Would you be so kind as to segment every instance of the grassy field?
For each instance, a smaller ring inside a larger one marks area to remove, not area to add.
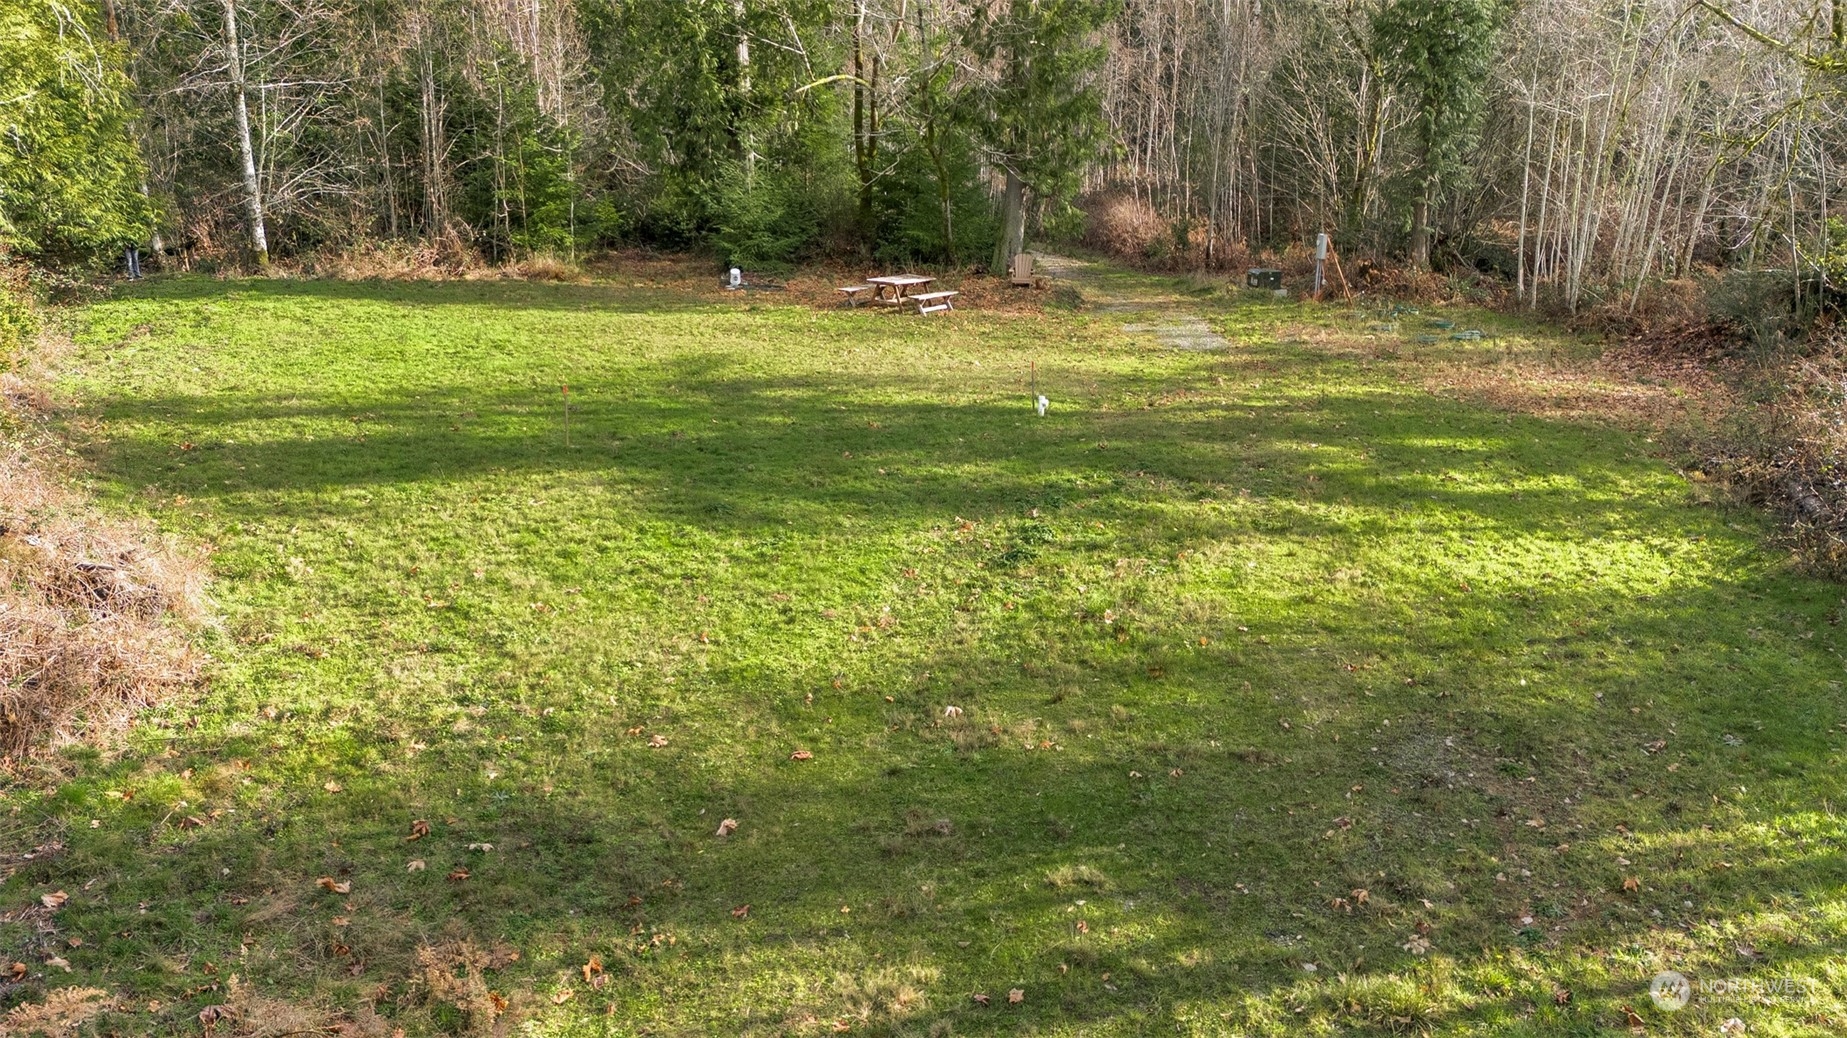
[[[207,1006],[231,1005],[216,1033],[640,1035],[1480,1035],[1713,1034],[1735,1016],[1755,1035],[1837,1034],[1847,1023],[1847,881],[1840,588],[1790,573],[1766,519],[1703,494],[1636,432],[1513,412],[1425,388],[1428,367],[1586,351],[1474,314],[1488,341],[1383,349],[1353,315],[1213,295],[1192,304],[1233,348],[1186,353],[1122,329],[1135,314],[961,312],[941,319],[812,309],[769,294],[741,298],[618,277],[584,285],[173,280],[127,290],[86,310],[58,388],[97,496],[210,549],[215,580],[209,687],[148,717],[119,752],[68,750],[59,781],[22,779],[0,792],[1,947],[24,963],[0,1009],[76,984],[106,992],[98,1034],[199,1034]],[[1677,1014],[1650,1003],[1649,979],[1671,968],[1706,986]],[[1033,364],[1051,413],[1034,418],[1027,395]]]

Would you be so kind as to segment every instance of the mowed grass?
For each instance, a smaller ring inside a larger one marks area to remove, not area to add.
[[[195,1034],[235,974],[249,1032],[270,998],[344,1017],[356,1033],[708,1034],[1481,1035],[1712,1034],[1731,1016],[1763,1035],[1834,1034],[1847,1020],[1847,881],[1840,588],[1791,573],[1757,514],[1706,500],[1637,434],[1529,418],[1427,393],[1417,375],[1432,355],[1573,349],[1523,334],[1392,359],[1289,340],[1303,323],[1357,337],[1358,320],[1216,297],[1198,304],[1232,349],[1181,353],[1121,330],[1133,315],[819,312],[768,296],[728,297],[614,280],[583,285],[164,280],[90,307],[59,387],[97,495],[209,549],[216,578],[209,688],[150,716],[119,753],[69,752],[62,781],[19,781],[0,800],[6,850],[63,846],[7,865],[0,939],[30,970],[4,997],[15,1004],[73,984],[111,992],[99,1033]],[[1664,1014],[1646,992],[1662,969],[1753,982]],[[1027,398],[1034,364],[1051,413],[1036,419]]]

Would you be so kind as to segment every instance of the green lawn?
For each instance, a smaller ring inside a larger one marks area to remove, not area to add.
[[[0,915],[0,943],[31,968],[0,1008],[80,983],[116,996],[99,1034],[193,1034],[238,977],[236,1033],[276,1033],[293,1005],[347,1018],[353,1033],[712,1034],[1121,1035],[1626,1034],[1628,1006],[1652,1034],[1712,1035],[1732,1016],[1756,1035],[1834,1034],[1847,1024],[1847,836],[1839,587],[1792,574],[1758,514],[1706,500],[1636,433],[1529,418],[1426,392],[1418,365],[1561,347],[1526,334],[1379,356],[1299,341],[1303,326],[1358,340],[1365,319],[1213,296],[1196,305],[1235,345],[1215,354],[1163,350],[1112,312],[908,317],[616,284],[380,284],[182,279],[149,283],[87,308],[59,388],[97,496],[210,549],[215,577],[209,688],[150,716],[120,752],[70,751],[67,782],[0,791],[0,852],[62,841],[63,851],[9,864],[0,912],[66,890],[62,909]],[[1662,1013],[1646,986],[1667,969],[1761,984]],[[1033,361],[1052,411],[1034,418],[1026,394]]]

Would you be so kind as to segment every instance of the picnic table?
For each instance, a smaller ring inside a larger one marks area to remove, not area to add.
[[[836,290],[844,295],[846,307],[857,307],[861,304],[860,293],[869,291],[874,294],[866,301],[891,306],[901,306],[907,302],[916,304],[921,315],[953,309],[953,299],[960,293],[952,291],[913,293],[911,289],[926,286],[934,282],[935,278],[916,275],[890,275],[865,278],[866,284],[842,286]]]
[[[907,294],[911,289],[931,284],[937,279],[932,277],[917,275],[890,275],[865,278],[866,282],[874,287],[873,301],[893,305],[901,305],[906,299]],[[890,295],[885,294],[890,289]]]

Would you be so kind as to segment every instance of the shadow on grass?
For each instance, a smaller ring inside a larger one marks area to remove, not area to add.
[[[627,282],[619,271],[605,279],[583,283],[508,281],[419,281],[288,278],[248,278],[223,280],[191,276],[162,278],[118,290],[122,297],[166,301],[342,301],[414,307],[466,306],[539,311],[598,312],[624,314],[649,313],[684,313],[711,309],[732,297],[719,295],[720,277],[712,275],[713,299],[689,297],[682,286]],[[750,296],[750,302],[772,301],[780,297],[767,293]]]
[[[458,386],[330,399],[304,393],[99,399],[93,411],[106,420],[162,415],[175,440],[117,436],[95,458],[104,471],[127,486],[144,481],[237,510],[265,511],[266,494],[465,481],[493,474],[548,473],[589,477],[634,489],[661,520],[733,532],[803,521],[845,511],[908,523],[992,513],[1123,490],[1137,481],[1196,495],[1251,494],[1388,512],[1428,504],[1513,532],[1533,535],[1583,525],[1591,512],[1645,531],[1682,507],[1630,485],[1654,465],[1603,435],[1551,429],[1431,397],[1354,392],[1220,404],[1153,390],[1145,399],[1078,399],[1043,420],[993,380],[962,387],[902,376],[817,373],[811,377],[769,378],[729,370],[726,358],[646,366],[572,388],[570,448],[564,446],[564,416],[556,391]],[[1225,372],[1256,366],[1276,379],[1308,379],[1324,361],[1311,357],[1205,360],[1201,370]],[[1335,521],[1301,514],[1303,524]]]

